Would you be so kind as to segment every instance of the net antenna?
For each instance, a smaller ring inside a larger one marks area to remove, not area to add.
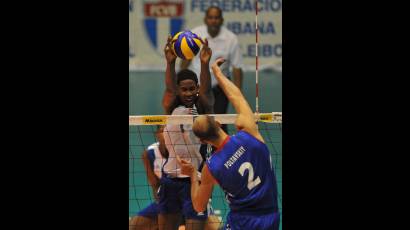
[[[256,98],[255,107],[255,111],[258,115],[259,111],[259,96],[258,73],[258,33],[259,35],[258,26],[258,0],[255,0],[255,32],[256,36],[255,47],[256,53],[255,51],[256,65],[255,79],[256,83]]]

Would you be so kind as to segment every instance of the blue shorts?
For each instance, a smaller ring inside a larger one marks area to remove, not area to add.
[[[181,213],[186,219],[207,220],[207,211],[205,210],[204,212],[198,213],[193,209],[191,197],[191,187],[190,178],[168,178],[164,176],[160,179],[160,186],[158,194],[159,200],[158,206],[159,208],[159,212],[164,214],[169,213]]]
[[[159,209],[158,204],[154,202],[142,210],[138,212],[138,215],[141,216],[150,218],[157,217],[157,216],[159,213]]]
[[[278,212],[272,213],[261,215],[249,214],[229,213],[227,217],[226,224],[224,228],[226,230],[241,230],[246,229],[269,230],[279,230],[280,216]]]

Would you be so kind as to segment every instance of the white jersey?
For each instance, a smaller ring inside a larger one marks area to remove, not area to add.
[[[192,29],[192,32],[198,35],[203,39],[207,38],[209,47],[212,49],[212,54],[211,58],[210,63],[214,63],[216,59],[220,57],[224,58],[227,61],[219,67],[225,76],[230,77],[231,75],[230,71],[230,67],[242,68],[242,55],[239,44],[237,36],[226,28],[227,27],[222,26],[219,33],[216,37],[211,37],[208,32],[206,25],[202,25]],[[189,68],[197,74],[197,76],[200,76],[201,65],[200,62],[200,55],[196,55],[192,60],[192,64]],[[210,65],[211,82],[213,88],[217,83]]]
[[[200,152],[200,146],[201,144],[198,138],[194,134],[192,130],[192,125],[184,124],[186,125],[172,125],[168,124],[164,129],[164,138],[166,147],[169,153],[168,161],[164,164],[164,172],[172,177],[184,178],[189,176],[180,174],[180,167],[176,159],[176,154],[182,159],[186,160],[190,162],[198,169],[202,162],[202,158]],[[173,110],[172,115],[194,115],[198,113],[194,104],[194,108],[188,108],[182,105],[181,105]]]
[[[165,162],[166,162],[166,158],[163,158],[163,157],[160,152],[159,147],[159,142],[157,142],[155,143],[150,145],[147,149],[149,157],[151,164],[153,167],[154,174],[159,178],[161,178],[162,174],[162,167]]]

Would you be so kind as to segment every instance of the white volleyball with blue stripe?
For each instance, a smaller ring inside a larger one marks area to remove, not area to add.
[[[189,60],[193,58],[194,56],[198,54],[203,43],[203,41],[197,34],[193,33],[190,31],[186,30],[175,34],[172,40],[172,49],[175,54],[182,59]]]

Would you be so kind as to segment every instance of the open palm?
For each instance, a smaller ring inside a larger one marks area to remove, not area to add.
[[[165,56],[168,63],[175,62],[175,61],[177,57],[173,51],[172,50],[171,45],[172,47],[171,40],[172,42],[172,38],[170,35],[167,40],[166,47],[165,45],[164,52]]]
[[[207,39],[205,39],[205,42],[203,44],[202,51],[201,49],[200,55],[200,59],[202,63],[209,63],[210,59],[212,55],[212,50],[209,48]]]

